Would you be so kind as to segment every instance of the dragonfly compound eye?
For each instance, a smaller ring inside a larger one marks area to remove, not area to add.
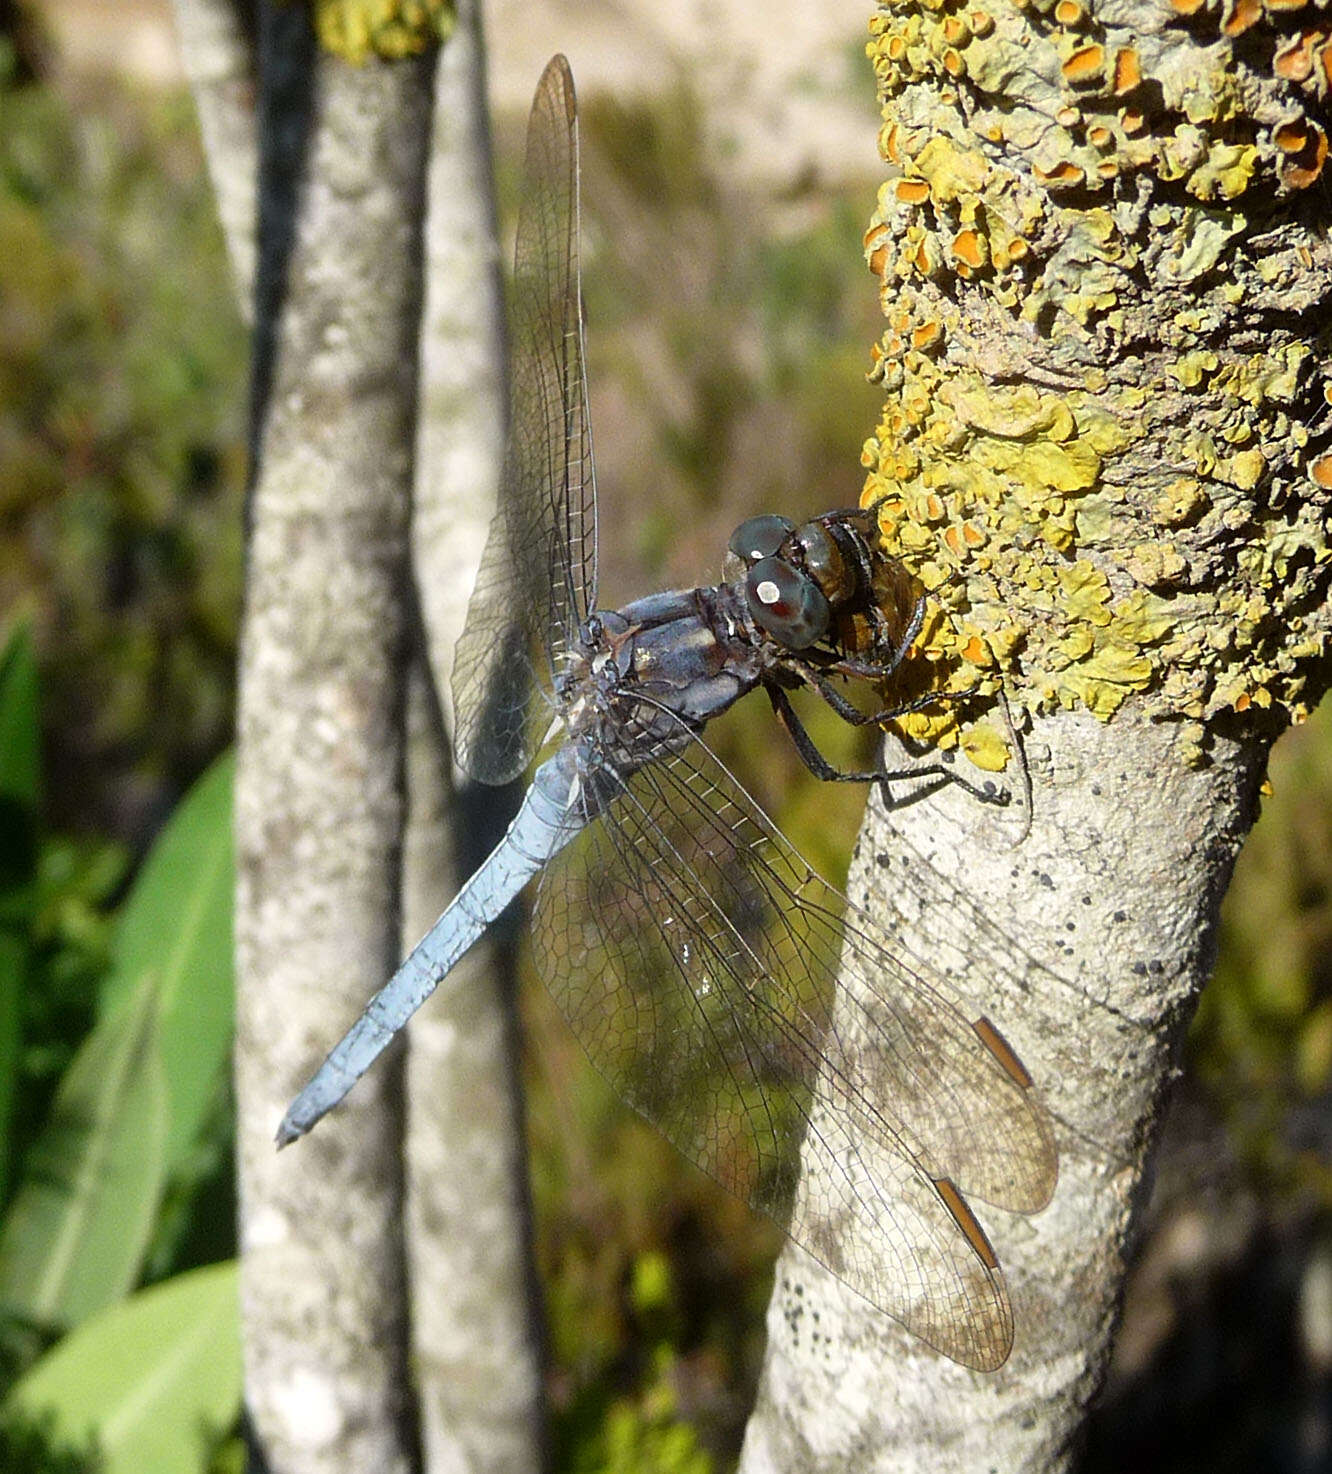
[[[756,562],[745,578],[745,591],[750,611],[759,627],[790,648],[801,649],[814,643],[827,633],[831,617],[828,602],[812,579],[798,572],[783,560],[769,557]]]
[[[729,551],[745,561],[745,565],[751,565],[762,559],[773,557],[796,527],[788,518],[773,514],[767,514],[749,518],[737,527],[728,544]]]
[[[814,579],[831,604],[840,605],[850,599],[856,591],[856,578],[835,537],[828,527],[818,522],[810,522],[797,530],[796,540],[804,555],[804,571]]]

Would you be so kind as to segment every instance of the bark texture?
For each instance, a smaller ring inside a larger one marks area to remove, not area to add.
[[[748,1474],[766,1471],[1052,1471],[1071,1467],[1083,1414],[1103,1375],[1160,1106],[1194,1002],[1211,969],[1217,913],[1237,850],[1253,817],[1262,757],[1258,746],[1226,744],[1210,768],[1189,767],[1180,729],[1124,718],[1111,725],[1073,716],[1043,721],[1029,739],[1032,785],[1030,831],[956,790],[888,814],[874,806],[850,877],[852,896],[899,924],[911,947],[945,963],[969,996],[998,1024],[1027,1066],[1056,1125],[1061,1175],[1051,1207],[1029,1219],[976,1206],[1007,1274],[1017,1327],[1015,1353],[997,1374],[970,1373],[918,1345],[792,1248],[779,1264],[767,1364],[741,1467]]]
[[[249,318],[255,270],[257,194],[256,185],[258,148],[254,101],[253,47],[236,0],[174,0],[176,26],[185,68],[198,113],[207,164],[243,313]]]
[[[351,1097],[337,1130],[323,1130],[278,1158],[272,1132],[286,1102],[397,961],[405,618],[420,279],[419,241],[428,136],[431,62],[349,65],[313,55],[305,11],[266,6],[261,58],[264,156],[255,425],[256,466],[241,654],[237,796],[238,1101],[247,1404],[256,1437],[273,1471],[397,1471],[413,1464],[415,1436],[408,1400],[398,1079],[388,1060]]]
[[[473,949],[411,1024],[407,1074],[408,1255],[411,1280],[413,1350],[426,1470],[485,1474],[538,1468],[542,1426],[540,1360],[529,1251],[525,1150],[518,1090],[511,947],[491,934]],[[403,946],[413,945],[443,910],[461,879],[501,833],[508,793],[449,783],[449,763],[435,691],[448,692],[448,675],[495,500],[504,443],[503,310],[485,102],[484,57],[476,4],[458,5],[454,33],[440,54],[429,188],[426,291],[412,545],[428,658],[414,666],[408,761],[409,825],[404,861]]]

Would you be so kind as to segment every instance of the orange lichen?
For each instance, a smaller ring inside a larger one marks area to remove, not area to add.
[[[1061,25],[1068,27],[1076,26],[1081,20],[1084,14],[1083,6],[1076,0],[1057,0],[1054,10],[1055,19]]]
[[[1291,189],[1304,189],[1313,184],[1321,174],[1328,152],[1328,141],[1326,135],[1318,125],[1311,123],[1307,125],[1307,136],[1298,151],[1291,151],[1281,170],[1282,181]]]
[[[1274,133],[1274,140],[1278,148],[1288,154],[1298,154],[1307,146],[1310,136],[1308,130],[1300,123],[1291,123],[1280,126]]]
[[[900,130],[896,124],[891,124],[881,134],[881,150],[886,160],[895,165],[900,166],[902,162],[900,147]]]
[[[1058,164],[1052,169],[1046,170],[1038,165],[1033,165],[1033,171],[1037,178],[1053,187],[1060,188],[1071,188],[1082,184],[1085,180],[1085,171],[1066,160]]]
[[[967,229],[958,233],[952,244],[953,255],[960,261],[973,269],[980,269],[986,262],[986,252],[984,242],[975,230]]]
[[[1232,39],[1250,28],[1262,18],[1263,12],[1261,0],[1226,0],[1223,10],[1222,32]]]
[[[934,344],[942,339],[942,326],[937,320],[918,324],[912,331],[912,345],[916,350],[921,351]]]
[[[1310,478],[1319,486],[1325,489],[1332,490],[1332,454],[1315,460],[1310,466],[1309,471]]]
[[[1070,85],[1083,86],[1096,82],[1103,76],[1105,65],[1105,52],[1103,47],[1095,42],[1074,51],[1062,65],[1061,72],[1065,79]]]
[[[1319,31],[1306,31],[1291,38],[1275,50],[1273,62],[1273,69],[1276,75],[1292,82],[1304,81],[1312,74],[1314,46],[1326,37]]]
[[[924,204],[929,198],[930,194],[929,186],[925,181],[917,179],[901,179],[896,182],[895,191],[898,199],[905,204],[916,205]]]
[[[959,653],[962,658],[972,664],[978,666],[991,664],[992,660],[989,652],[983,640],[978,635],[972,635],[959,649]]]
[[[1137,48],[1131,46],[1121,48],[1116,52],[1113,68],[1113,91],[1116,96],[1123,96],[1139,85],[1142,76],[1140,57]]]

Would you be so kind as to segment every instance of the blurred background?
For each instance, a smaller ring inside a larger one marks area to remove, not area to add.
[[[0,1045],[4,1233],[0,1238],[0,1397],[78,1328],[70,1304],[41,1324],[12,1291],[22,1241],[11,1220],[34,1221],[23,1185],[50,1147],[50,1122],[141,909],[159,894],[144,863],[193,786],[230,743],[240,578],[246,347],[166,3],[0,0],[0,1009],[13,1013],[12,1050]],[[879,407],[865,376],[880,319],[859,243],[876,191],[875,109],[861,0],[789,7],[783,48],[746,35],[753,8],[504,3],[487,15],[499,192],[511,234],[523,124],[535,79],[552,50],[570,54],[583,98],[586,293],[607,599],[715,578],[730,528],[754,510],[812,511],[857,501],[860,448]],[[1084,1470],[1332,1470],[1332,714],[1326,709],[1277,745],[1268,794],[1228,896],[1217,972],[1196,1019],[1169,1119],[1110,1384],[1093,1419]],[[557,1469],[702,1474],[732,1465],[757,1376],[775,1233],[697,1173],[603,1088],[530,975],[524,987],[533,1183],[548,1311]],[[134,1270],[133,1286],[159,1285],[234,1254],[229,1105],[222,1072],[193,1142],[174,1162]],[[813,783],[760,703],[742,706],[722,737],[722,753],[801,848],[835,878],[844,875],[865,794]],[[4,1419],[0,1471],[89,1468],[54,1430]],[[242,1468],[236,1428],[222,1416],[201,1469]],[[858,739],[828,714],[815,736],[850,762]],[[230,988],[228,964],[212,959],[216,989]]]

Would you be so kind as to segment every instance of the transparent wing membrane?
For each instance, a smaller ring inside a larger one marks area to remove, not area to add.
[[[538,87],[529,124],[510,303],[510,392],[508,438],[499,500],[456,654],[453,678],[456,759],[471,775],[493,784],[511,780],[529,763],[543,725],[530,714],[536,683],[551,680],[577,627],[595,603],[596,570],[595,490],[584,361],[578,245],[579,222],[577,118],[573,82],[565,58],[557,55],[546,68]]]
[[[594,1064],[625,1099],[661,1129],[684,1154],[751,1205],[775,1218],[798,1243],[869,1300],[946,1354],[976,1367],[999,1365],[1011,1342],[1011,1317],[1000,1274],[982,1235],[975,1242],[939,1181],[1000,1206],[1031,1212],[1048,1201],[1055,1180],[1055,1153],[1045,1115],[938,978],[905,966],[888,950],[873,923],[816,875],[704,745],[692,742],[628,775],[591,763],[585,781],[588,804],[601,815],[543,874],[533,925],[547,981]]]

